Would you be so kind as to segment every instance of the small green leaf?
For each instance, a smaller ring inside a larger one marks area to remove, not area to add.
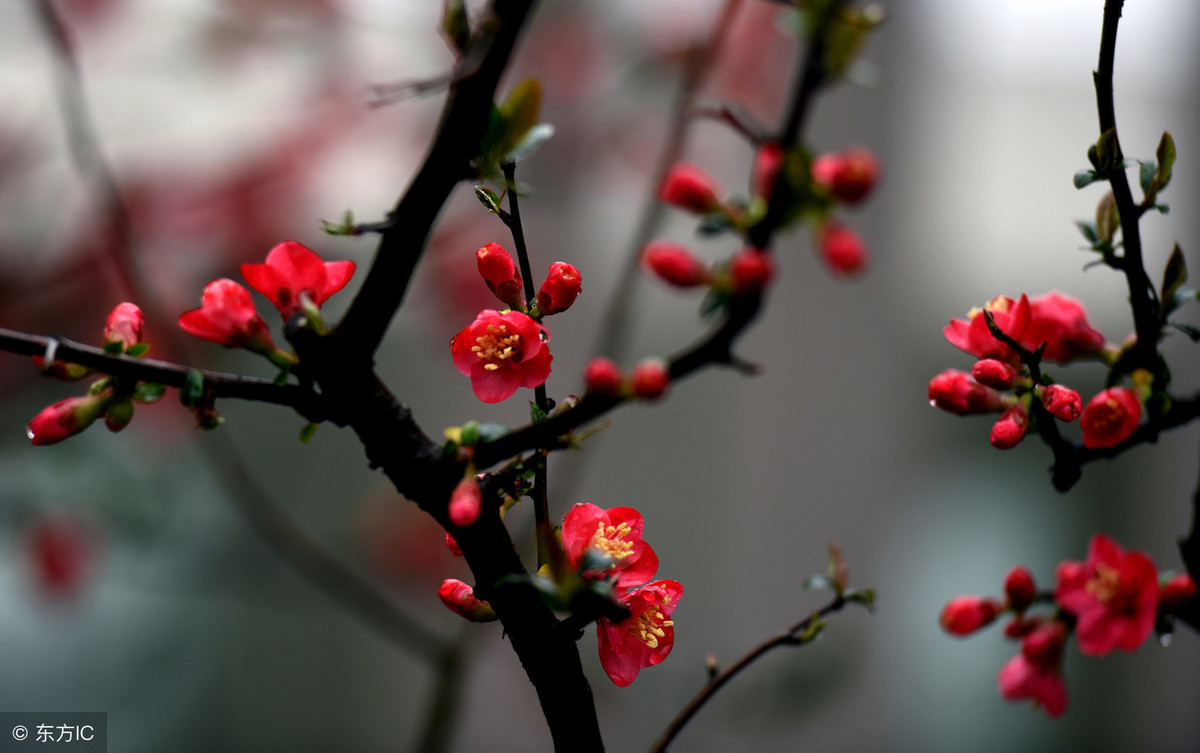
[[[868,611],[873,613],[876,600],[876,595],[874,589],[852,589],[845,592],[844,599],[849,602],[861,604],[866,607]]]
[[[546,420],[549,417],[547,412],[541,409],[535,402],[531,401],[530,403],[531,413],[531,420],[535,423]]]
[[[103,351],[110,354],[115,354],[119,355],[123,353],[124,349],[122,343],[118,341],[109,341],[103,347]]]
[[[1180,287],[1187,281],[1188,277],[1186,262],[1178,243],[1176,243],[1165,267],[1163,281],[1160,290],[1160,300],[1164,308],[1161,315],[1163,319],[1174,307],[1176,299],[1176,294]]]
[[[204,376],[200,371],[193,369],[187,373],[184,384],[180,389],[180,400],[183,405],[188,406],[196,405],[202,398],[204,394]]]
[[[1139,174],[1139,181],[1143,193],[1149,195],[1152,183],[1156,170],[1156,163],[1152,161],[1141,162]]]
[[[520,140],[503,158],[502,162],[518,162],[528,157],[554,135],[555,131],[554,126],[548,123],[538,123],[528,130]]]
[[[1178,322],[1169,322],[1170,326],[1178,330],[1186,335],[1194,342],[1200,342],[1200,330],[1190,325]]]
[[[1093,164],[1099,173],[1104,174],[1118,166],[1121,162],[1119,154],[1119,145],[1115,128],[1109,128],[1102,133],[1096,144],[1095,160]],[[1093,156],[1089,150],[1089,159]]]
[[[1155,209],[1164,215],[1169,213],[1169,205],[1160,203],[1154,206],[1154,210]]]
[[[1120,217],[1113,192],[1109,191],[1102,198],[1096,207],[1096,228],[1099,242],[1111,242],[1120,224]]]
[[[313,422],[309,422],[304,425],[300,431],[299,437],[301,442],[307,444],[311,442],[316,432],[319,427],[319,423]]]
[[[815,612],[802,631],[796,638],[796,642],[802,645],[809,643],[817,638],[826,626],[826,622],[822,621]]]
[[[131,346],[125,350],[125,355],[134,358],[139,358],[144,355],[149,351],[151,346],[147,343],[138,343]]]
[[[485,186],[475,186],[474,190],[477,198],[491,213],[498,214],[502,211],[501,198],[493,189]]]
[[[1081,189],[1086,186],[1101,179],[1100,177],[1094,170],[1082,170],[1074,174],[1073,181],[1074,185],[1077,189]]]
[[[445,0],[443,14],[440,29],[441,33],[457,56],[461,58],[468,51],[472,35],[470,21],[465,2],[461,0]]]
[[[1154,175],[1152,186],[1156,192],[1166,187],[1171,178],[1173,164],[1176,158],[1176,152],[1173,139],[1169,133],[1164,131],[1156,152],[1158,167]]]
[[[541,86],[537,79],[530,78],[520,82],[512,89],[499,109],[504,125],[503,135],[497,143],[496,153],[502,157],[510,152],[538,122],[541,98]]]
[[[139,402],[148,403],[152,403],[157,401],[165,395],[166,389],[165,385],[157,383],[145,382],[141,382],[136,387],[132,395],[132,399]]]
[[[329,235],[342,236],[351,236],[357,234],[352,211],[347,209],[344,213],[341,221],[336,223],[322,219],[320,226],[321,231]]]
[[[1100,161],[1096,144],[1089,145],[1087,152],[1087,156],[1090,164],[1092,164],[1094,168],[1099,169],[1100,167]]]
[[[1087,241],[1091,244],[1095,244],[1099,241],[1095,223],[1083,220],[1076,220],[1075,224]]]

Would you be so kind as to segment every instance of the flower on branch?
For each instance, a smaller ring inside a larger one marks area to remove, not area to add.
[[[943,330],[943,334],[952,345],[978,358],[991,358],[1015,364],[1020,359],[1012,348],[996,339],[990,332],[983,311],[991,312],[995,323],[1003,333],[1020,342],[1030,320],[1030,305],[1027,297],[1023,294],[1017,301],[1005,296],[999,296],[991,300],[981,309],[972,309],[967,320],[953,319]]]
[[[641,259],[642,265],[663,281],[675,287],[688,288],[711,284],[713,275],[708,268],[695,257],[689,249],[682,245],[668,241],[654,241],[647,244],[642,250]]]
[[[654,551],[643,539],[643,517],[637,510],[629,507],[616,507],[605,510],[594,504],[582,503],[573,506],[564,517],[561,532],[563,545],[570,567],[605,577],[615,577],[615,587],[627,588],[641,585],[649,581],[657,571],[658,558]]]
[[[668,171],[659,187],[658,196],[664,202],[695,213],[705,214],[721,209],[721,201],[719,197],[721,190],[719,183],[707,173],[687,162],[677,162]]]
[[[670,377],[668,364],[660,358],[647,358],[636,364],[631,373],[631,385],[632,393],[638,398],[650,400],[658,399],[664,395],[670,383]]]
[[[251,288],[265,295],[279,311],[285,321],[303,310],[302,297],[307,297],[313,305],[318,307],[345,286],[355,272],[356,266],[353,261],[324,262],[315,252],[295,241],[285,241],[272,248],[263,264],[241,264],[241,272]]]
[[[958,415],[967,415],[999,411],[1006,405],[1002,395],[994,389],[979,383],[970,374],[954,369],[947,369],[933,378],[928,384],[928,399],[933,406]]]
[[[1081,395],[1074,390],[1061,385],[1053,384],[1043,388],[1041,396],[1042,403],[1048,412],[1058,419],[1067,422],[1073,421],[1081,415],[1083,409]]]
[[[117,305],[105,320],[104,337],[107,344],[116,344],[120,346],[122,353],[140,342],[143,335],[145,319],[143,314],[139,307],[129,302],[124,302]]]
[[[977,596],[959,596],[947,603],[940,615],[940,626],[947,632],[953,635],[962,637],[970,635],[995,621],[1002,611],[1004,606],[1002,602],[993,598]]]
[[[1136,649],[1149,635],[1154,628],[1159,594],[1156,568],[1148,556],[1140,552],[1125,552],[1107,536],[1098,533],[1091,540],[1086,562],[1068,561],[1059,565],[1057,572],[1058,583],[1054,598],[1062,608],[1076,616],[1075,632],[1080,651],[1086,655],[1102,656],[1117,648],[1128,651]]]
[[[1035,705],[1040,706],[1052,717],[1057,718],[1065,712],[1067,705],[1067,690],[1062,674],[1062,660],[1066,637],[1066,630],[1062,623],[1056,620],[1040,624],[1024,637],[1020,653],[1006,664],[998,673],[998,685],[1003,697],[1010,700],[1032,699]]]
[[[525,314],[516,311],[502,312],[488,309],[479,313],[474,322],[451,339],[450,346],[455,367],[470,379],[474,393],[482,402],[495,403],[507,399],[521,387],[533,388],[543,384],[550,374],[552,357],[548,349],[549,335],[544,327]]]
[[[73,397],[56,402],[39,412],[27,425],[27,434],[33,445],[46,445],[58,443],[85,430],[103,414],[106,406],[110,399],[109,395],[102,394]]]
[[[543,316],[559,313],[568,309],[574,302],[581,292],[581,276],[577,268],[564,262],[555,262],[550,265],[548,274],[536,297],[538,312]]]
[[[880,170],[878,161],[871,152],[861,147],[850,147],[842,152],[821,155],[814,159],[811,168],[813,182],[827,190],[830,194],[843,203],[856,204],[864,200],[871,191],[878,180]]]
[[[1105,390],[1093,397],[1083,409],[1080,419],[1084,446],[1090,448],[1103,448],[1115,446],[1129,438],[1137,428],[1141,415],[1141,405],[1136,393],[1125,387],[1114,387]]]
[[[971,374],[979,383],[998,390],[1007,390],[1011,388],[1018,375],[1017,370],[1009,364],[993,358],[986,358],[977,361],[972,368]]]
[[[624,381],[624,374],[618,365],[613,361],[605,357],[595,357],[589,361],[584,370],[584,380],[587,391],[601,395],[613,397],[620,395]]]
[[[671,652],[674,641],[673,622],[670,618],[682,593],[682,587],[677,581],[659,579],[618,598],[619,603],[629,610],[631,616],[617,623],[603,617],[597,621],[598,649],[602,666],[614,684],[623,688],[632,683],[641,669],[661,663]]]
[[[1023,613],[1028,607],[1032,605],[1036,596],[1036,589],[1033,576],[1027,568],[1020,566],[1016,566],[1007,574],[1004,585],[1005,594],[1009,606],[1014,612]]]
[[[191,335],[232,348],[242,347],[255,352],[266,353],[277,350],[266,323],[256,309],[249,290],[232,280],[224,278],[208,283],[203,292],[201,307],[184,313],[178,320],[179,326]]]
[[[1077,358],[1097,354],[1105,349],[1105,337],[1088,323],[1084,307],[1077,301],[1054,290],[1029,301],[1030,313],[1028,324],[1019,338],[1022,346],[1033,352],[1044,343],[1043,359],[1064,364]]]
[[[751,247],[745,247],[735,254],[730,261],[728,271],[731,287],[735,294],[742,295],[761,292],[768,284],[773,276],[774,264],[769,254],[759,249]]]
[[[488,243],[476,251],[477,270],[495,296],[513,310],[524,311],[525,303],[522,277],[509,252],[496,243]]]
[[[852,276],[861,272],[866,263],[866,247],[860,236],[848,227],[835,221],[824,223],[818,232],[817,243],[822,260],[830,271],[839,276]]]
[[[459,527],[469,526],[477,520],[482,510],[482,490],[474,475],[469,475],[458,483],[452,492],[448,505],[448,516],[452,524]]]
[[[472,587],[463,581],[456,579],[445,579],[438,590],[438,597],[446,607],[468,620],[474,622],[485,622],[497,620],[498,616],[488,602],[478,599],[475,595]]]

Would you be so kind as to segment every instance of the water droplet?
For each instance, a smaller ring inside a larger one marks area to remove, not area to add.
[[[26,433],[27,437],[31,440],[35,440],[35,434],[31,426],[27,426]]]
[[[1163,633],[1159,635],[1159,642],[1162,647],[1165,648],[1169,647],[1171,645],[1173,638],[1173,633]]]

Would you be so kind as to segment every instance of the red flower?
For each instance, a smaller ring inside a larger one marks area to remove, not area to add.
[[[641,259],[643,266],[667,283],[676,287],[687,288],[708,284],[712,278],[711,272],[685,246],[667,241],[655,241],[646,245],[642,252]]]
[[[878,161],[872,153],[861,147],[851,147],[840,153],[822,155],[814,159],[811,170],[813,181],[827,190],[836,198],[844,203],[853,204],[860,202],[869,194],[878,179],[880,170]]]
[[[598,571],[605,575],[616,574],[615,585],[619,588],[627,588],[644,584],[654,576],[658,566],[658,556],[642,538],[643,517],[637,510],[627,507],[616,507],[605,510],[593,504],[581,503],[574,506],[564,517],[562,528],[562,542],[572,568],[588,567],[589,554],[602,562],[606,560],[612,563]]]
[[[647,358],[638,363],[631,372],[631,385],[633,394],[638,398],[652,400],[660,398],[666,391],[670,381],[669,368],[666,362],[658,358]]]
[[[947,369],[932,379],[928,386],[928,397],[931,405],[958,415],[967,415],[997,411],[1005,408],[1005,403],[999,392],[976,381],[970,374],[954,369]]]
[[[490,309],[480,312],[472,324],[454,336],[450,343],[454,364],[461,373],[470,377],[474,393],[482,402],[495,403],[508,398],[521,386],[532,388],[544,383],[550,372],[552,357],[548,349],[549,335],[545,328],[523,313],[512,311],[505,313]]]
[[[474,594],[472,587],[461,580],[453,579],[445,579],[438,590],[438,597],[446,607],[468,620],[475,622],[484,622],[497,620],[498,616],[488,602],[478,599]]]
[[[27,435],[33,445],[47,445],[57,443],[83,431],[102,415],[111,396],[102,394],[68,398],[57,402],[45,408],[32,419],[27,426]]]
[[[991,358],[978,360],[973,366],[970,374],[980,383],[998,390],[1006,390],[1010,389],[1017,376],[1017,370],[1007,363]]]
[[[968,315],[968,320],[952,320],[943,330],[946,339],[954,346],[979,358],[992,358],[1013,363],[1020,361],[1017,354],[1009,347],[992,336],[983,313],[985,309],[992,313],[995,324],[1007,335],[1020,343],[1030,319],[1030,304],[1024,293],[1016,303],[1010,297],[1000,296],[988,302],[983,309],[973,309]]]
[[[525,304],[523,289],[523,280],[517,267],[508,251],[496,243],[488,243],[476,251],[477,268],[488,287],[499,300],[514,310],[524,310]]]
[[[1062,658],[1066,637],[1065,628],[1057,620],[1039,625],[1023,639],[1021,653],[1008,662],[998,673],[998,684],[1003,697],[1010,700],[1032,699],[1036,705],[1041,706],[1052,717],[1057,718],[1065,712],[1067,705],[1067,691],[1062,675]]]
[[[1124,552],[1112,539],[1098,533],[1091,541],[1086,562],[1068,561],[1060,564],[1057,571],[1058,583],[1055,594],[1056,603],[1076,616],[1075,632],[1081,653],[1101,657],[1116,648],[1133,651],[1148,637],[1154,626],[1158,599],[1158,586],[1156,569],[1152,561],[1142,552]]]
[[[610,359],[603,357],[595,357],[586,365],[584,373],[584,379],[587,391],[606,396],[619,396],[623,385],[624,376],[620,368]]]
[[[222,278],[208,284],[203,292],[201,308],[190,310],[179,317],[178,324],[185,331],[197,337],[230,347],[243,347],[256,352],[270,352],[276,349],[266,324],[256,309],[249,290],[230,279]]]
[[[1020,443],[1027,432],[1029,427],[1029,418],[1024,408],[1018,403],[1007,408],[993,426],[990,435],[991,444],[998,449],[1004,450],[1013,448]]]
[[[1079,417],[1082,411],[1082,399],[1078,392],[1063,386],[1055,384],[1043,388],[1041,397],[1043,405],[1055,418],[1067,422],[1072,421]]]
[[[124,302],[117,305],[107,317],[104,331],[105,343],[119,343],[123,351],[141,342],[144,328],[144,316],[140,309],[134,303]]]
[[[559,313],[569,308],[581,292],[581,277],[577,268],[564,262],[554,262],[550,266],[547,278],[543,283],[536,297],[537,307],[542,316]]]
[[[1090,448],[1102,448],[1115,446],[1129,438],[1137,428],[1140,420],[1141,406],[1136,394],[1132,390],[1122,387],[1113,387],[1105,390],[1093,397],[1084,408],[1080,420],[1084,446]]]
[[[647,584],[639,589],[619,598],[619,602],[631,612],[630,617],[616,623],[602,617],[597,623],[598,645],[601,664],[613,683],[623,688],[632,683],[641,669],[661,663],[672,651],[674,639],[673,622],[669,619],[682,593],[682,587],[677,581],[659,580]]]
[[[1023,567],[1016,566],[1006,576],[1004,587],[1009,606],[1016,612],[1020,613],[1025,611],[1033,602],[1036,596],[1036,589],[1033,577],[1029,570]]]
[[[284,241],[273,248],[269,253],[264,264],[241,264],[241,273],[251,287],[266,296],[277,309],[285,320],[302,310],[301,296],[305,295],[318,307],[331,296],[345,287],[357,267],[353,261],[324,262],[316,253],[296,241]]]
[[[687,162],[677,162],[671,167],[660,185],[658,195],[662,201],[692,212],[706,213],[719,209],[721,205],[719,197],[720,187],[716,180],[702,170]]]
[[[996,599],[977,596],[959,596],[947,603],[940,615],[940,624],[945,631],[955,636],[967,636],[992,623],[1000,615],[1004,605]]]
[[[731,285],[734,292],[740,295],[761,292],[770,281],[774,268],[771,256],[758,248],[748,247],[741,250],[733,256],[730,262],[728,271]]]
[[[1088,323],[1084,309],[1079,302],[1065,295],[1053,291],[1030,300],[1030,317],[1028,325],[1019,340],[1023,346],[1032,351],[1046,343],[1043,359],[1060,363],[1066,363],[1076,358],[1094,354],[1104,349],[1105,337]]]
[[[843,276],[851,276],[860,272],[866,264],[866,248],[861,238],[852,229],[835,222],[829,222],[822,227],[818,235],[818,245],[822,259],[832,273]]]

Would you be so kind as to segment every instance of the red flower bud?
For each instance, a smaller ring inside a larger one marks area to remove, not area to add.
[[[1017,376],[1017,370],[1008,364],[993,358],[986,358],[976,362],[972,369],[972,376],[980,383],[998,390],[1009,390]]]
[[[1159,594],[1159,604],[1161,609],[1168,613],[1173,613],[1196,596],[1197,590],[1197,585],[1192,577],[1185,572],[1175,576],[1161,586]]]
[[[878,179],[880,170],[877,159],[868,151],[860,147],[852,147],[840,153],[822,155],[814,159],[811,170],[813,181],[827,190],[836,198],[844,203],[855,204],[863,200],[871,191]]]
[[[632,371],[631,376],[633,394],[639,398],[651,400],[659,398],[665,393],[670,381],[668,366],[666,362],[657,358],[648,358],[637,364]]]
[[[1078,392],[1060,385],[1055,384],[1043,387],[1041,397],[1043,405],[1055,418],[1067,422],[1072,421],[1079,417],[1082,411],[1082,398]]]
[[[777,177],[784,163],[785,155],[780,145],[772,142],[762,145],[756,153],[752,173],[753,177],[752,186],[755,196],[769,201]]]
[[[844,276],[853,276],[862,270],[866,262],[866,250],[863,241],[852,229],[831,221],[823,226],[819,232],[817,241],[822,259],[833,274]]]
[[[941,627],[947,632],[956,636],[968,636],[993,622],[1003,610],[1003,604],[995,599],[976,596],[960,596],[950,601],[943,609],[940,616]]]
[[[928,384],[928,397],[931,405],[958,415],[967,415],[998,411],[1004,408],[1005,404],[999,392],[976,381],[970,374],[949,368],[933,378]]]
[[[499,300],[514,310],[524,311],[525,303],[522,286],[523,280],[509,252],[496,243],[488,243],[476,251],[477,268],[488,287]]]
[[[478,482],[474,476],[469,476],[458,483],[452,492],[448,507],[449,518],[452,524],[458,527],[465,527],[474,523],[479,517],[482,506],[482,492]]]
[[[1114,446],[1126,440],[1137,428],[1140,419],[1141,407],[1140,402],[1133,391],[1123,387],[1114,387],[1103,391],[1091,399],[1081,414],[1080,423],[1083,434],[1083,445],[1088,448],[1101,448]]]
[[[438,597],[446,607],[468,620],[475,622],[483,622],[497,620],[498,616],[488,603],[475,597],[473,590],[468,584],[456,579],[446,579],[438,589]]]
[[[1023,612],[1033,603],[1036,595],[1036,589],[1033,577],[1029,570],[1023,567],[1017,566],[1012,569],[1006,577],[1004,587],[1009,606],[1018,613]]]
[[[992,427],[990,439],[992,445],[998,449],[1006,450],[1014,447],[1021,442],[1029,427],[1029,420],[1025,409],[1018,403],[1007,408]]]
[[[733,290],[736,294],[742,295],[761,292],[770,281],[773,274],[773,263],[770,255],[756,248],[748,247],[741,250],[733,256],[730,262],[728,271],[731,285]]]
[[[449,533],[445,533],[445,543],[447,548],[453,556],[458,557],[464,556],[462,552],[454,538]]]
[[[207,284],[202,297],[202,307],[186,312],[179,317],[178,324],[185,331],[194,336],[232,348],[243,347],[256,352],[265,353],[276,350],[266,323],[256,310],[249,290],[230,279],[223,278]]]
[[[47,445],[59,442],[83,431],[101,415],[110,397],[106,395],[89,395],[64,399],[45,408],[30,421],[27,427],[27,435],[34,445]]]
[[[318,307],[334,294],[344,288],[357,267],[353,261],[324,262],[314,251],[295,241],[284,241],[273,247],[262,264],[241,264],[241,272],[250,287],[267,297],[278,310],[285,321],[304,310],[303,298],[307,297],[311,305]]]
[[[708,268],[704,265],[684,246],[666,241],[656,241],[648,244],[643,249],[641,259],[643,266],[667,283],[676,287],[687,288],[710,284],[712,276]]]
[[[537,307],[542,316],[559,313],[569,308],[581,292],[581,277],[579,271],[573,266],[564,262],[556,262],[550,265],[548,275],[536,297]]]
[[[623,384],[624,376],[620,368],[610,359],[603,357],[597,357],[588,362],[584,372],[584,380],[588,392],[606,396],[616,396],[620,394]]]
[[[660,199],[667,203],[695,213],[707,213],[719,209],[721,205],[719,197],[720,187],[714,178],[690,163],[678,162],[671,167],[660,185],[658,194]]]
[[[140,342],[143,335],[144,325],[144,316],[139,308],[133,303],[124,302],[117,305],[107,317],[104,332],[105,342],[110,343],[120,343],[123,351]]]

